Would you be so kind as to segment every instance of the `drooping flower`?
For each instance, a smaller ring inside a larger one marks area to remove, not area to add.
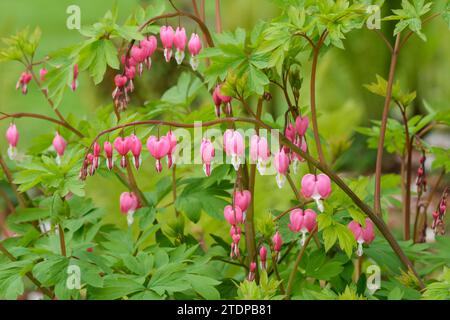
[[[248,281],[254,281],[256,274],[256,262],[252,261],[254,262],[251,262],[249,267],[249,271],[248,278],[247,276]]]
[[[122,213],[122,214],[127,215],[127,220],[128,226],[131,226],[134,220],[134,214],[136,210],[139,206],[139,201],[137,196],[132,192],[123,192],[120,197],[120,209]]]
[[[32,74],[29,72],[27,71],[22,73],[16,85],[16,90],[20,88],[21,88],[21,90],[24,95],[27,94],[28,90],[28,85],[29,83],[32,79]]]
[[[105,141],[103,147],[104,150],[106,155],[106,163],[109,170],[111,170],[113,167],[113,149],[112,145],[109,141]]]
[[[200,52],[202,48],[202,44],[200,38],[197,33],[192,33],[188,44],[188,48],[191,56],[190,60],[190,64],[193,70],[197,70],[199,63],[198,57],[197,56]]]
[[[126,156],[130,150],[131,146],[129,137],[117,137],[114,141],[114,147],[121,157],[121,159],[120,164],[122,168],[125,168],[127,164],[127,160]]]
[[[93,162],[94,172],[99,166],[99,159],[101,151],[101,148],[98,142],[96,141],[93,146]]]
[[[52,144],[57,154],[56,162],[59,166],[61,162],[61,157],[62,157],[65,151],[67,143],[66,142],[62,136],[61,136],[57,131],[53,140]]]
[[[298,153],[294,152],[292,152],[291,157],[293,160],[293,170],[294,174],[297,174],[297,171],[299,162],[304,161],[304,160]],[[306,153],[307,151],[307,147],[306,140],[303,138],[305,137],[299,137],[294,143],[299,149]]]
[[[247,190],[238,190],[234,192],[233,200],[234,198],[234,204],[240,208],[243,214],[243,220],[245,221],[246,212],[251,202],[251,192]]]
[[[432,228],[435,234],[442,234],[442,236],[445,232],[444,218],[447,210],[447,200],[450,189],[449,187],[446,187],[443,192],[440,200],[438,205],[436,209],[432,214],[433,219]]]
[[[223,141],[224,148],[227,155],[231,157],[231,163],[237,172],[241,163],[242,159],[241,159],[244,154],[245,149],[244,144],[244,140],[241,134],[237,131],[231,129],[227,129],[224,134]]]
[[[264,175],[266,169],[266,165],[269,159],[270,155],[267,139],[263,137],[259,137],[258,135],[252,135],[250,142],[250,157],[252,161],[257,163],[257,168],[260,174]]]
[[[237,234],[233,234],[232,239],[231,250],[230,257],[233,258],[237,258],[240,256],[239,245],[240,240],[241,236],[240,234],[236,233]]]
[[[305,243],[306,233],[312,232],[315,227],[317,222],[316,220],[317,214],[311,209],[301,210],[303,209],[293,209],[290,214],[290,222],[288,226],[291,231],[296,233],[301,232],[302,234],[301,243],[302,247]]]
[[[356,221],[352,221],[348,224],[348,228],[352,231],[358,244],[357,255],[360,256],[363,254],[363,248],[362,246],[365,242],[365,244],[369,244],[373,241],[375,237],[374,226],[372,222],[369,218],[366,218],[365,221],[365,227],[364,227]]]
[[[281,236],[279,232],[277,231],[274,235],[272,239],[273,247],[274,251],[276,255],[276,261],[279,261],[281,248],[283,243],[282,237]]]
[[[167,158],[168,168],[170,169],[172,166],[174,161],[173,157],[173,153],[174,153],[177,146],[177,139],[173,132],[171,130],[167,133],[166,137],[169,142],[170,147],[168,152],[167,154]]]
[[[183,60],[185,55],[184,51],[186,46],[187,39],[186,32],[184,27],[177,27],[175,33],[173,41],[174,45],[176,49],[175,58],[178,65],[180,65],[181,64]]]
[[[295,124],[296,130],[299,136],[303,137],[305,134],[307,130],[309,125],[309,121],[308,117],[305,116],[305,117],[298,116],[295,121]]]
[[[133,79],[135,78],[136,72],[136,67],[134,66],[126,66],[125,69],[125,75],[129,81],[128,80],[128,85],[126,88],[127,91],[132,92],[134,91],[134,86]]]
[[[286,126],[285,133],[285,135],[287,139],[293,143],[295,142],[296,136],[296,130],[294,125],[290,123]]]
[[[214,90],[213,94],[213,98],[215,106],[215,111],[217,116],[220,117],[220,108],[223,103],[225,106],[225,112],[227,115],[231,115],[232,113],[231,103],[232,97],[228,96],[222,95],[221,90],[221,85],[217,85]]]
[[[16,149],[19,139],[19,133],[15,124],[11,122],[6,132],[6,138],[8,142],[9,146],[7,152],[9,159],[14,160],[17,155],[17,147]]]
[[[213,159],[215,156],[215,150],[212,142],[208,139],[203,138],[202,141],[200,149],[203,165],[203,169],[207,177],[211,175],[211,166]]]
[[[169,62],[171,58],[172,54],[172,49],[174,38],[174,31],[172,27],[170,26],[161,26],[160,31],[160,37],[164,50],[164,55],[166,62]]]
[[[279,188],[282,188],[286,180],[286,174],[288,170],[290,162],[288,155],[285,152],[283,148],[282,150],[281,150],[275,154],[274,159],[274,165],[278,173],[277,174],[276,178],[277,184]]]
[[[129,138],[130,144],[130,148],[132,155],[133,153],[134,160],[134,164],[136,168],[138,170],[141,164],[141,156],[142,144],[138,137],[136,135],[132,134]]]
[[[112,98],[115,99],[117,98],[120,92],[126,85],[128,80],[127,76],[119,74],[117,74],[114,79],[114,84],[115,82],[116,87],[112,94]]]
[[[321,199],[326,199],[330,195],[331,191],[331,182],[329,177],[322,173],[317,176],[313,174],[307,174],[302,178],[301,185],[301,192],[304,197],[314,199],[320,212],[324,211],[323,203],[322,203]]]
[[[95,172],[94,161],[94,155],[92,153],[88,153],[86,159],[86,163],[89,168],[89,175],[93,176]]]
[[[75,91],[77,89],[78,85],[78,81],[79,69],[78,64],[74,64],[73,69],[73,74],[71,86],[72,91]]]
[[[244,222],[242,210],[237,206],[236,205],[233,211],[233,205],[227,205],[224,209],[224,216],[230,225],[235,226],[238,224],[242,224]]]
[[[260,261],[260,263],[261,269],[265,270],[267,267],[267,252],[268,252],[267,248],[263,245],[262,245],[259,251]]]
[[[167,155],[170,149],[170,143],[167,138],[168,137],[164,136],[158,138],[155,136],[150,136],[147,141],[147,148],[152,156],[156,159],[156,168],[157,172],[161,172],[162,168],[161,159]]]
[[[140,46],[142,49],[145,57],[145,61],[144,61],[147,68],[148,69],[152,68],[151,67],[151,57],[157,48],[157,41],[156,37],[152,35],[147,37],[143,40],[140,42]]]

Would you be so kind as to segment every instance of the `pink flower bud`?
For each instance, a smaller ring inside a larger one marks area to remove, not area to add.
[[[202,48],[201,40],[200,39],[198,35],[199,34],[193,33],[189,41],[188,46],[191,57],[190,60],[190,64],[193,70],[197,70],[199,63],[197,56],[200,52]]]
[[[93,146],[93,157],[94,155],[93,164],[94,170],[96,170],[99,166],[99,159],[101,151],[101,148],[98,142],[96,141]]]
[[[308,117],[304,117],[298,116],[295,122],[296,130],[299,136],[304,136],[306,132],[309,125],[309,121]]]
[[[274,248],[274,251],[279,252],[281,251],[281,249],[283,242],[282,238],[279,232],[277,231],[273,237],[272,240]]]
[[[22,88],[21,89],[23,94],[27,94],[28,90],[28,85],[29,83],[32,79],[32,74],[27,71],[22,73],[16,85],[16,89]]]
[[[251,262],[249,267],[249,271],[248,278],[247,276],[248,281],[254,281],[256,273],[256,262]]]
[[[292,142],[296,141],[295,140],[296,132],[296,130],[293,124],[289,124],[286,126],[285,133],[286,138]]]
[[[170,147],[167,156],[168,156],[167,161],[168,159],[168,166],[169,170],[172,166],[173,164],[173,154],[175,151],[177,144],[177,139],[175,135],[174,135],[172,131],[169,131],[166,136],[166,137],[169,142]]]
[[[268,252],[267,248],[263,245],[262,245],[259,252],[261,267],[261,268],[265,270],[267,266],[267,252]]]
[[[77,89],[78,85],[78,81],[79,69],[78,64],[74,64],[73,69],[73,77],[71,87],[72,91],[75,91]]]
[[[54,148],[58,155],[58,157],[62,157],[65,151],[67,143],[66,142],[62,136],[57,132],[56,133],[52,143]]]
[[[46,75],[48,74],[48,70],[44,67],[45,68],[41,68],[39,72],[40,78],[40,80],[44,82],[45,80]]]
[[[214,147],[212,143],[209,139],[203,139],[201,145],[200,149],[203,165],[203,169],[206,175],[206,176],[210,176],[211,172],[211,165],[212,161],[215,156],[215,151]]]
[[[238,206],[235,206],[235,210],[232,209],[234,208],[230,205],[227,205],[224,209],[224,216],[230,225],[234,226],[238,224],[242,224],[243,222],[243,214],[241,210]]]
[[[12,160],[16,158],[17,152],[16,146],[17,146],[19,139],[19,133],[17,129],[15,124],[11,123],[10,124],[6,132],[6,138],[8,142],[9,145],[7,153],[9,158]]]
[[[109,141],[105,141],[103,147],[106,155],[107,161],[107,166],[110,171],[113,167],[113,158],[112,160],[113,154],[113,149],[112,145]]]
[[[286,174],[288,170],[290,162],[288,155],[285,152],[283,148],[281,151],[277,152],[274,156],[274,165],[278,173],[276,177],[277,184],[279,188],[282,188],[285,182],[286,178]]]
[[[170,143],[166,136],[161,136],[163,137],[158,138],[154,136],[150,136],[147,141],[147,148],[152,156],[156,159],[156,168],[157,172],[161,172],[162,170],[161,158],[165,157],[168,153],[170,149]]]

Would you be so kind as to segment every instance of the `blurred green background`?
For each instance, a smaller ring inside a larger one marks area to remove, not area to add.
[[[340,167],[347,171],[369,173],[373,172],[375,154],[373,150],[368,150],[363,138],[354,134],[354,128],[369,124],[369,119],[380,119],[384,99],[368,92],[362,85],[375,80],[375,73],[386,78],[389,67],[389,51],[375,33],[365,28],[351,33],[345,42],[346,50],[331,49],[320,58],[318,72],[317,103],[320,113],[319,126],[328,144],[335,146],[352,140],[352,146],[340,163]],[[134,11],[136,4],[144,5],[153,1],[123,0],[114,1],[98,0],[1,0],[0,5],[0,37],[6,37],[28,26],[32,28],[39,26],[43,33],[37,59],[59,48],[79,42],[83,39],[77,30],[66,29],[67,7],[74,4],[80,6],[82,25],[90,25],[99,19],[117,2],[122,21]],[[412,109],[415,114],[424,112],[423,101],[427,102],[436,109],[449,109],[450,93],[450,32],[442,19],[437,19],[425,27],[424,33],[429,37],[426,43],[414,36],[400,53],[396,76],[405,90],[417,90],[417,98]],[[1,63],[0,68],[0,110],[6,112],[36,112],[53,115],[40,92],[32,83],[28,95],[24,96],[14,89],[22,68],[18,63]],[[74,93],[67,91],[60,109],[64,115],[70,112],[87,119],[92,116],[95,109],[111,103],[110,94],[113,88],[112,79],[114,73],[110,72],[102,85],[96,87],[86,74],[81,74],[79,90]],[[249,29],[260,19],[269,20],[278,15],[278,9],[270,0],[222,0],[222,18],[224,30],[234,30],[237,26]],[[107,220],[125,225],[125,219],[118,219],[118,196],[124,189],[113,176],[105,177],[98,176],[87,181],[87,195],[94,198],[97,205],[105,208],[109,212]],[[139,100],[143,101],[160,96],[168,88],[175,83],[180,72],[175,66],[156,63],[151,74],[138,83]],[[271,192],[276,188],[275,177],[257,177],[256,208],[257,215],[265,214],[267,208],[286,209],[291,192]],[[55,129],[48,124],[26,119],[19,119],[21,136],[20,149],[26,149],[37,133],[53,134]],[[145,164],[143,172],[138,177],[138,183],[146,190],[150,189],[157,181],[151,164]],[[285,105],[275,88],[271,88],[274,98],[268,110],[276,117],[282,114]],[[304,86],[301,91],[301,105],[308,105],[309,63],[304,66]],[[214,31],[214,1],[207,0],[207,24]],[[210,225],[212,229],[222,227],[221,223],[203,215],[197,232],[202,232],[201,226]],[[390,9],[399,7],[401,1],[386,1],[382,15],[390,15]],[[190,0],[173,0],[179,9],[192,11]],[[392,35],[392,23],[382,22],[382,31]],[[438,11],[447,1],[434,1],[433,11]],[[184,169],[190,174],[201,175],[201,168]],[[3,121],[0,125],[0,132],[4,132],[9,122]],[[1,137],[0,146],[3,154],[6,149],[5,141]],[[210,97],[205,94],[203,104],[212,104]],[[185,20],[188,31],[193,31],[194,26]],[[299,181],[299,174],[295,179]]]

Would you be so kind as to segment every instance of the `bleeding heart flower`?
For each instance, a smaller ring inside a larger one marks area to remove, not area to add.
[[[358,244],[357,255],[361,257],[363,253],[363,249],[362,244],[367,243],[365,244],[370,244],[374,239],[375,237],[374,226],[372,222],[369,218],[366,218],[365,221],[365,227],[364,227],[356,221],[352,221],[348,224],[348,228],[352,231]]]
[[[230,129],[225,131],[223,139],[223,143],[226,154],[231,157],[231,163],[237,172],[241,163],[242,159],[241,159],[244,154],[245,148],[244,144],[244,140],[241,134],[237,131]]]
[[[281,151],[277,152],[274,156],[274,165],[278,172],[276,178],[277,184],[279,188],[282,188],[286,180],[286,174],[288,170],[290,162],[288,155],[285,152],[283,148]]]
[[[250,191],[246,190],[241,190],[243,191],[235,191],[234,194],[234,204],[240,208],[243,213],[243,221],[245,221],[245,218],[246,212],[251,202],[251,195]]]
[[[173,152],[174,154],[177,144],[177,139],[175,135],[174,135],[172,131],[169,131],[166,136],[167,140],[169,141],[170,147],[168,152],[167,157],[168,168],[170,169],[172,166],[174,161],[173,156]]]
[[[109,170],[111,170],[113,167],[113,149],[112,145],[109,141],[105,141],[103,146],[106,156],[106,163]]]
[[[147,69],[151,69],[151,57],[156,50],[157,48],[157,41],[156,37],[152,35],[153,36],[149,36],[140,42],[140,46],[143,50],[145,57],[145,62]]]
[[[296,136],[296,130],[294,125],[290,123],[286,126],[285,133],[285,135],[287,139],[293,143],[294,143]]]
[[[174,31],[172,27],[170,26],[161,26],[160,31],[160,37],[164,50],[164,55],[166,62],[169,62],[171,58],[172,54],[172,49],[174,38]]]
[[[200,52],[202,48],[202,44],[200,38],[197,33],[192,33],[188,44],[188,48],[191,56],[190,60],[190,64],[193,70],[197,70],[199,63],[197,56]]]
[[[240,208],[241,207],[235,206],[235,207],[234,211],[232,206],[231,205],[227,205],[224,209],[224,216],[230,225],[234,226],[238,224],[242,224],[244,222],[243,218],[243,214]]]
[[[141,164],[141,156],[142,144],[138,137],[136,135],[132,134],[129,138],[130,148],[134,158],[134,164],[137,170],[139,168]]]
[[[28,85],[29,83],[32,79],[32,75],[31,73],[27,71],[22,73],[16,85],[16,90],[20,88],[21,88],[21,90],[24,95],[27,94],[28,90]]]
[[[180,28],[181,27],[177,27],[175,33],[173,41],[174,45],[176,48],[175,58],[179,66],[182,62],[184,58],[185,54],[184,52],[187,40],[186,32],[184,27]]]
[[[266,165],[269,159],[270,155],[267,139],[263,137],[259,137],[258,135],[252,135],[250,142],[250,157],[252,161],[257,163],[257,168],[260,174],[264,175],[266,169]]]
[[[123,192],[120,197],[120,209],[122,213],[123,214],[127,215],[127,220],[128,226],[131,226],[134,220],[133,216],[136,210],[139,206],[139,201],[137,196],[132,192]]]
[[[319,211],[322,212],[324,211],[323,203],[322,203],[321,199],[326,199],[330,195],[331,191],[331,183],[330,179],[327,175],[323,174],[315,175],[311,174],[307,174],[302,178],[301,187],[301,192],[305,198],[313,198],[317,204]]]
[[[161,172],[162,168],[161,159],[167,155],[170,149],[170,143],[166,136],[161,136],[163,137],[158,138],[154,136],[150,136],[147,141],[147,148],[152,156],[156,159],[156,168],[157,172]]]
[[[278,262],[280,257],[279,253],[280,253],[283,242],[282,238],[279,232],[277,231],[273,237],[272,239],[273,247],[274,250],[276,254],[276,261]]]
[[[117,137],[114,142],[114,147],[121,157],[121,161],[120,164],[122,168],[125,168],[127,164],[127,159],[126,157],[131,148],[130,141],[129,137]]]
[[[304,117],[298,116],[296,119],[295,124],[296,130],[299,136],[304,136],[306,132],[309,125],[309,121],[308,117]]]
[[[93,164],[94,172],[99,166],[99,159],[101,151],[101,148],[98,142],[96,141],[93,146]]]
[[[230,257],[233,258],[237,258],[240,256],[239,245],[241,235],[236,233],[232,236],[232,240]]]
[[[223,103],[225,106],[225,112],[228,116],[232,114],[232,110],[231,103],[232,97],[228,96],[222,95],[221,90],[221,85],[217,85],[214,90],[213,94],[213,98],[215,106],[216,115],[220,118],[220,108]]]
[[[302,234],[301,245],[303,246],[305,242],[306,233],[312,232],[315,227],[317,223],[316,219],[317,215],[312,209],[307,209],[303,211],[302,209],[295,209],[291,211],[290,218],[290,222],[288,226],[291,231],[296,233],[301,232]]]
[[[19,133],[17,129],[15,124],[11,123],[10,124],[6,132],[6,138],[8,142],[9,145],[8,150],[8,156],[12,161],[17,155],[17,150],[16,146],[17,146],[19,139]]]
[[[293,152],[291,157],[293,160],[293,170],[294,174],[297,174],[298,164],[300,162],[305,160],[298,154],[299,153]],[[294,144],[301,150],[306,153],[307,151],[307,147],[306,140],[303,138],[305,137],[301,137],[295,141]]]
[[[260,261],[260,263],[261,269],[265,270],[267,267],[267,252],[268,252],[267,248],[263,245],[262,245],[259,251]]]
[[[65,151],[67,143],[66,142],[62,136],[61,136],[57,131],[53,140],[52,144],[57,154],[56,162],[59,166],[61,162],[61,157],[62,157]]]
[[[206,176],[210,176],[211,172],[211,166],[213,159],[215,156],[215,150],[212,142],[208,139],[203,138],[200,149],[203,165],[203,169],[206,175]]]

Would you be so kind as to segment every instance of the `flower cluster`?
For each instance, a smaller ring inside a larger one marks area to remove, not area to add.
[[[435,232],[436,233],[441,233],[442,235],[445,233],[444,226],[444,217],[446,213],[447,207],[447,199],[449,191],[449,190],[448,186],[444,191],[439,202],[437,209],[433,212],[432,217],[433,215],[433,221],[432,228]]]
[[[124,67],[122,74],[117,74],[114,79],[115,87],[112,96],[115,106],[118,111],[125,110],[130,100],[129,93],[134,92],[134,79],[137,73],[140,77],[143,73],[144,67],[149,70],[152,65],[152,57],[158,46],[158,42],[156,36],[150,35],[137,44],[132,46],[129,51],[129,55],[123,56],[121,60]],[[171,26],[162,26],[160,29],[160,38],[162,46],[164,49],[164,55],[166,62],[170,62],[172,55],[172,47],[175,46],[176,50],[175,57],[177,64],[181,64],[185,56],[184,52],[185,50],[187,39],[185,28],[181,27],[177,27],[175,32]],[[198,56],[202,48],[200,37],[196,33],[192,33],[191,37],[187,45],[191,56],[190,64],[195,71],[199,66]]]
[[[106,166],[110,171],[114,166],[114,162],[113,158],[114,148],[120,158],[120,165],[122,168],[126,168],[128,164],[128,156],[130,152],[133,157],[133,164],[137,170],[140,168],[142,161],[141,156],[142,148],[142,144],[139,138],[135,134],[125,137],[117,137],[112,144],[108,141],[104,142],[103,147],[106,159]],[[177,144],[177,137],[170,131],[164,136],[149,136],[146,143],[147,148],[152,157],[154,157],[156,161],[156,171],[161,172],[163,168],[162,166],[161,159],[167,157],[168,168],[171,168],[173,164],[173,157]],[[80,172],[80,178],[84,180],[88,175],[93,175],[99,166],[99,158],[101,154],[101,148],[96,140],[92,148],[92,152],[87,155]]]

